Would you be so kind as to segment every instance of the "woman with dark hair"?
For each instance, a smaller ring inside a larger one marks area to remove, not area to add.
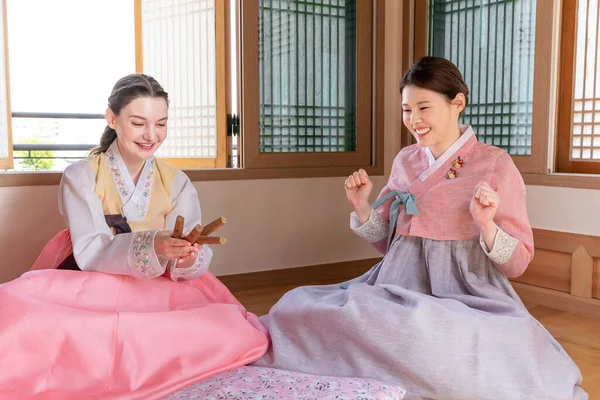
[[[504,150],[478,141],[471,127],[459,125],[458,120],[468,103],[469,90],[456,66],[442,58],[426,57],[417,61],[404,76],[401,83],[403,121],[418,143],[402,149],[395,159],[388,182],[373,205],[368,204],[373,184],[363,169],[345,179],[344,187],[352,209],[351,228],[385,255],[382,261],[361,277],[339,285],[301,287],[286,294],[264,319],[270,331],[272,346],[256,364],[312,373],[376,378],[407,388],[407,399],[477,400],[482,399],[522,400],[526,399],[567,400],[589,398],[580,387],[581,373],[565,351],[538,321],[531,316],[507,279],[523,274],[533,256],[533,236],[526,209],[525,185],[511,158]]]
[[[155,79],[135,73],[118,80],[110,96],[106,115],[107,125],[98,148],[86,159],[69,166],[65,171],[59,189],[59,207],[69,227],[52,239],[42,252],[31,271],[0,288],[0,399],[158,399],[207,377],[242,366],[260,357],[268,347],[268,335],[258,317],[247,312],[223,284],[207,270],[213,254],[207,246],[192,245],[185,240],[172,237],[177,215],[185,216],[185,233],[201,222],[201,211],[196,189],[184,173],[155,158],[154,154],[167,137],[168,95]]]

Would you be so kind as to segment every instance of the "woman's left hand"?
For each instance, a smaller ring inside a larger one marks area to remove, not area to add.
[[[500,204],[500,199],[498,193],[492,189],[487,182],[480,182],[478,185],[470,204],[470,211],[473,217],[475,223],[482,232],[494,225],[494,219],[499,208]]]
[[[199,247],[201,246],[197,243],[194,243],[193,246],[195,250],[192,251],[179,257],[177,263],[177,268],[187,268],[193,265],[196,261],[198,254],[200,250]]]

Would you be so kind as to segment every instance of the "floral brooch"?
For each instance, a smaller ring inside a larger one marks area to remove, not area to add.
[[[464,160],[459,156],[457,159],[452,162],[452,166],[446,175],[447,179],[453,179],[457,177],[459,175],[457,170],[463,167],[464,163]]]

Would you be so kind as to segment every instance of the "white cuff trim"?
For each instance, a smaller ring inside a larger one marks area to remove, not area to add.
[[[174,281],[195,279],[202,275],[206,270],[212,256],[212,252],[206,245],[202,245],[199,249],[196,261],[192,266],[185,268],[178,268],[176,260],[172,260],[175,262],[170,263],[170,278]]]
[[[360,237],[371,243],[374,243],[387,238],[388,232],[388,221],[375,210],[371,210],[370,216],[368,221],[361,225],[359,218],[355,212],[351,212],[350,228]]]
[[[511,257],[515,249],[519,242],[517,239],[505,233],[502,229],[498,227],[498,231],[495,238],[492,251],[489,251],[483,239],[483,235],[480,235],[480,244],[486,255],[495,263],[501,265],[507,262]]]
[[[154,248],[154,239],[158,231],[154,230],[152,231],[143,231],[134,233],[129,249],[128,258],[128,262],[133,276],[140,278],[149,279],[157,277],[163,274],[166,268],[161,263],[158,258]]]

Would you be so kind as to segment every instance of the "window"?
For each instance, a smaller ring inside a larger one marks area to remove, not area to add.
[[[600,77],[598,73],[598,65],[600,61],[600,9],[598,0],[563,0],[562,19],[561,64],[558,130],[557,145],[558,152],[557,161],[557,171],[571,173],[600,173]]]
[[[462,118],[462,123],[472,125],[480,141],[503,148],[510,154],[523,174],[545,174],[547,170],[548,131],[553,114],[550,103],[551,65],[548,61],[551,53],[553,1],[527,0],[429,0],[415,3],[415,29],[414,34],[415,58],[427,54],[447,58],[457,65],[470,89],[469,104]],[[421,42],[420,37],[426,37],[426,41]]]
[[[50,2],[42,0],[6,0],[7,9],[8,45],[10,77],[10,97],[12,113],[12,139],[14,146],[14,167],[18,170],[61,170],[75,159],[83,157],[89,152],[89,148],[97,144],[105,125],[104,112],[108,95],[113,84],[122,76],[135,71],[135,53],[133,8],[132,3],[119,0],[87,1],[71,0],[57,0]]]
[[[317,4],[312,1],[276,2],[269,0],[259,0],[259,96],[260,116],[259,149],[261,153],[284,152],[351,152],[356,150],[356,92],[354,84],[356,80],[356,5],[351,1],[342,0],[327,4]]]
[[[345,175],[358,166],[381,174],[383,166],[383,78],[384,0],[172,0],[96,1],[60,0],[3,0],[7,10],[3,16],[8,29],[6,78],[0,88],[0,168],[18,170],[59,170],[86,155],[96,145],[105,125],[104,112],[110,89],[118,78],[132,72],[143,72],[155,77],[170,94],[169,136],[157,155],[174,165],[187,170],[192,179],[207,176],[191,170],[233,167],[247,172],[235,177],[318,176]],[[239,126],[228,125],[228,121],[239,121]],[[214,171],[214,175],[223,178],[223,171]],[[31,38],[29,32],[45,32]],[[231,137],[238,128],[240,137]],[[39,10],[32,19],[31,9]]]
[[[377,163],[374,136],[376,93],[374,96],[373,62],[377,57],[376,34],[374,16],[379,15],[377,23],[382,25],[383,1],[330,0],[326,1],[302,0],[245,0],[242,24],[244,90],[242,108],[242,121],[245,138],[244,167],[251,168],[370,166]],[[375,2],[380,13],[375,14]]]
[[[224,14],[224,0],[180,0],[168,3],[161,0],[140,0],[143,61],[138,65],[137,70],[148,74],[156,78],[170,95],[168,129],[168,138],[158,151],[157,156],[167,160],[172,164],[182,168],[224,168],[226,163],[225,134],[225,73],[217,74],[225,69],[225,61],[222,53],[217,57],[217,48],[225,48]]]
[[[107,0],[82,2],[78,0],[6,0],[10,81],[10,97],[12,133],[0,136],[12,139],[12,146],[4,145],[3,149],[14,150],[14,164],[6,154],[7,163],[2,167],[18,170],[61,170],[71,163],[87,155],[98,142],[105,125],[104,112],[108,95],[116,80],[129,73],[143,72],[156,77],[170,95],[169,137],[157,155],[168,162],[182,168],[212,168],[225,166],[225,140],[218,140],[217,130],[225,131],[225,108],[223,83],[226,76],[216,76],[219,69],[223,70],[224,57],[217,57],[216,42],[224,39],[223,2],[212,0],[181,0],[167,3],[154,0]],[[45,32],[38,36],[30,32]]]
[[[463,116],[463,123],[472,125],[480,140],[502,148],[512,155],[531,155],[531,143],[533,87],[533,67],[535,44],[535,0],[458,1],[450,0],[432,0],[430,5],[429,24],[429,54],[447,58],[457,65],[470,89],[469,104]]]

